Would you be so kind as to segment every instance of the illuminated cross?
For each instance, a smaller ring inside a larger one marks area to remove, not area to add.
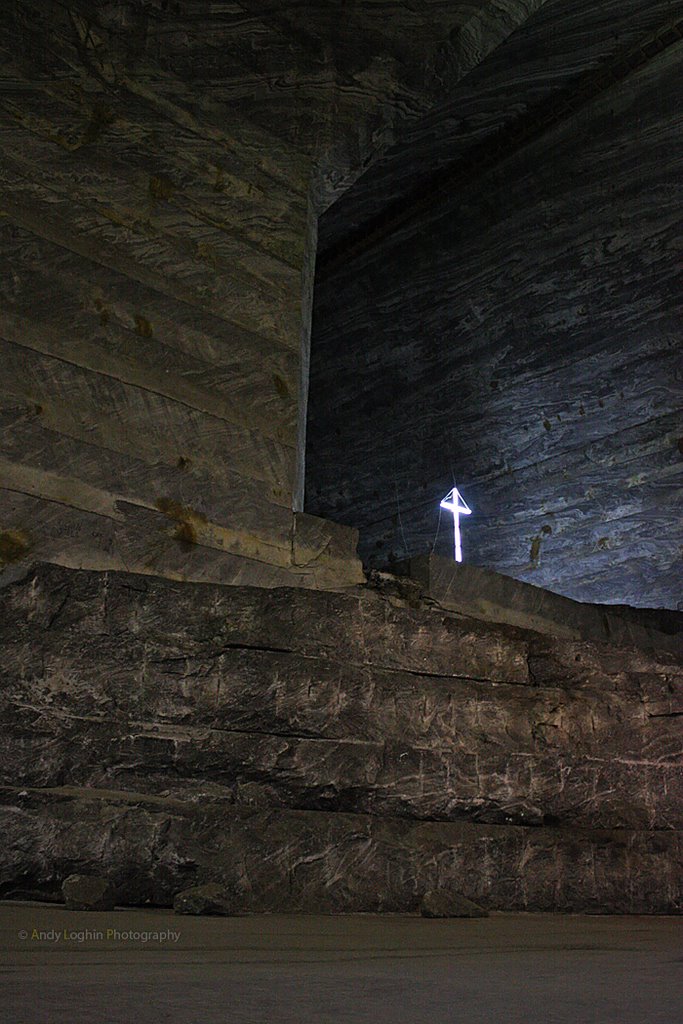
[[[455,485],[440,503],[441,508],[447,509],[453,513],[454,521],[455,560],[462,563],[462,556],[461,539],[459,521],[460,515],[470,515],[472,511],[461,496]]]

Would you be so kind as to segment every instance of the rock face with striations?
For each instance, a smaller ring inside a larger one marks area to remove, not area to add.
[[[677,657],[545,636],[400,601],[361,587],[350,594],[195,585],[116,573],[77,572],[46,565],[0,591],[3,849],[0,858],[3,896],[55,899],[68,872],[106,872],[123,903],[171,905],[177,893],[212,881],[234,893],[237,911],[376,912],[417,912],[430,892],[453,891],[487,909],[667,913],[681,909],[683,786],[681,767],[681,664]]]
[[[244,0],[240,4],[127,0],[70,6],[58,0],[0,3],[0,40],[6,77],[1,143],[0,277],[2,299],[0,481],[0,565],[42,561],[96,569],[113,568],[218,583],[322,587],[363,580],[353,532],[291,510],[302,506],[308,360],[318,215],[377,157],[404,122],[424,114],[512,34],[545,0],[347,3],[342,0],[312,0],[303,5]]]
[[[431,549],[450,558],[453,540],[438,503],[458,479],[475,514],[467,519],[463,540],[466,560],[579,600],[676,608],[681,598],[683,447],[680,390],[681,294],[671,250],[679,248],[680,111],[683,104],[683,77],[680,73],[683,8],[670,0],[554,0],[545,3],[487,60],[461,81],[442,105],[414,122],[392,147],[320,218],[308,426],[306,510],[359,528],[362,561],[380,568]]]

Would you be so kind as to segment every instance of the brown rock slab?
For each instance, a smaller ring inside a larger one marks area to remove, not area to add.
[[[81,910],[102,911],[115,909],[115,891],[108,879],[96,875],[74,874],[66,878],[62,886],[62,891],[65,901],[66,908],[70,910]]]
[[[447,889],[495,911],[667,914],[680,913],[683,852],[680,833],[670,830],[590,830],[423,821],[323,811],[250,810],[221,803],[186,801],[130,793],[66,789],[0,792],[0,826],[4,839],[0,851],[0,876],[5,899],[55,899],[55,877],[61,865],[78,862],[95,874],[103,868],[116,886],[119,905],[172,906],[175,895],[210,878],[239,895],[240,909],[246,913],[416,913],[426,893]]]
[[[457,917],[464,918],[484,917],[488,916],[488,911],[476,903],[457,893],[444,889],[428,891],[421,902],[420,912],[424,918],[452,918]]]
[[[59,899],[61,880],[73,872],[110,878],[119,903],[168,905],[191,888],[219,884],[228,893],[192,893],[190,913],[325,912],[418,912],[426,896],[434,913],[453,913],[443,894],[456,894],[495,910],[672,913],[681,908],[681,664],[674,654],[550,636],[461,617],[423,602],[416,586],[408,594],[375,587],[344,594],[287,588],[273,590],[178,583],[119,573],[76,572],[44,565],[0,589],[0,820],[5,840],[0,856],[0,893],[11,898]]]
[[[212,915],[235,916],[238,912],[234,895],[223,885],[212,883],[191,887],[176,894],[173,903],[174,911],[179,914],[188,915]]]
[[[429,554],[417,556],[395,566],[394,571],[415,585],[421,587],[423,594],[443,607],[482,621],[501,623],[564,639],[608,643],[612,646],[671,652],[680,655],[683,651],[683,615],[673,611],[634,608],[583,603],[509,576],[472,565],[456,563],[449,559]]]

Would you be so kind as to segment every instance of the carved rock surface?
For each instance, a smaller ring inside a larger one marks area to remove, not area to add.
[[[438,505],[456,478],[474,512],[462,526],[465,560],[582,601],[678,608],[683,536],[680,501],[683,478],[679,327],[683,305],[670,252],[681,246],[677,190],[680,173],[680,115],[683,87],[680,71],[681,5],[663,0],[548,0],[432,112],[415,122],[383,159],[370,168],[320,220],[311,367],[306,490],[309,511],[360,528],[360,554],[374,568],[430,551],[453,557],[452,519]]]
[[[23,0],[0,5],[0,45],[5,70],[0,144],[0,283],[3,307],[0,396],[0,565],[42,561],[93,569],[115,568],[170,577],[232,584],[330,586],[362,580],[351,531],[291,514],[302,503],[307,369],[318,214],[389,144],[402,122],[419,117],[502,43],[545,0],[424,0],[420,3],[320,1],[301,4],[92,2],[77,11],[57,0]]]
[[[4,898],[58,899],[63,866],[97,864],[115,882],[121,903],[171,906],[178,891],[212,880],[235,891],[242,912],[351,913],[418,913],[426,894],[447,887],[490,910],[614,913],[678,913],[682,905],[683,851],[680,832],[669,830],[600,830],[511,827],[288,809],[260,811],[214,802],[183,801],[128,793],[63,788],[30,792],[26,797],[5,791],[0,809],[0,824],[4,838],[0,859]]]
[[[418,911],[425,894],[450,890],[491,909],[671,912],[681,905],[680,832],[683,814],[681,727],[683,668],[675,655],[552,637],[487,623],[364,589],[349,594],[182,584],[125,574],[78,572],[46,566],[0,591],[0,764],[3,895],[56,898],[66,873],[107,872],[123,901],[170,905],[178,892],[211,882],[228,888],[240,910]]]

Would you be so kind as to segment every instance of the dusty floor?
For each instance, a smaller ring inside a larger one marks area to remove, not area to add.
[[[235,919],[178,917],[166,910],[119,910],[109,913],[73,913],[48,905],[0,903],[1,1021],[16,1024],[108,1024],[114,1022],[193,1024],[325,1024],[329,1022],[371,1022],[375,1024],[451,1024],[679,1024],[683,1019],[683,921],[675,918],[615,918],[532,915],[497,915],[481,920],[428,921],[405,917],[268,917]]]

